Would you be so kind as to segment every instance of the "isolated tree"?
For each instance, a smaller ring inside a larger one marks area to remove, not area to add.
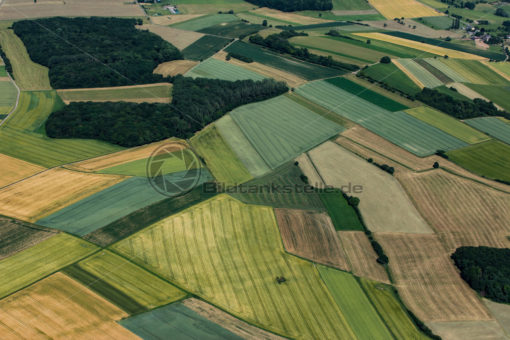
[[[389,56],[385,56],[380,59],[380,63],[386,64],[390,64],[391,62],[391,58]]]
[[[439,168],[439,163],[438,162],[434,162],[433,167],[435,169]]]
[[[268,25],[268,23],[266,19],[264,19],[262,23],[262,27],[263,26],[267,27]]]

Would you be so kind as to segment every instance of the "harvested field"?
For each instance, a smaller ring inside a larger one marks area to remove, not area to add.
[[[21,90],[46,90],[51,89],[48,73],[49,71],[47,67],[32,62],[24,45],[20,38],[12,30],[6,29],[0,29],[0,45],[12,64],[14,78],[16,83]],[[7,8],[7,4],[3,4],[0,8],[0,19],[3,15],[3,11]]]
[[[176,28],[158,25],[156,24],[145,24],[141,26],[137,26],[138,29],[147,30],[153,33],[158,35],[162,38],[176,47],[180,50],[182,50],[204,36],[204,34],[196,32],[184,30]]]
[[[497,303],[487,299],[483,299],[483,301],[491,313],[508,334],[510,332],[510,305],[507,304]]]
[[[253,178],[245,166],[237,157],[234,152],[223,139],[215,125],[210,125],[194,136],[190,141],[192,146],[205,161],[207,167],[218,181],[227,185],[235,185],[243,183]]]
[[[231,314],[255,325],[287,337],[308,338],[319,337],[349,339],[356,338],[342,311],[337,306],[312,263],[284,253],[274,214],[271,208],[243,204],[225,195],[220,195],[161,221],[114,245],[114,249],[135,262],[174,282]],[[284,272],[288,282],[280,285],[275,282],[275,277]],[[186,251],[180,251],[179,245],[186,245]]]
[[[150,17],[150,22],[157,25],[166,26],[186,21],[197,18],[203,15],[204,14],[181,14],[177,15],[155,16]]]
[[[130,86],[112,87],[108,88],[74,89],[58,90],[57,92],[65,103],[74,102],[90,101],[94,102],[113,101],[152,102],[163,102],[170,103],[172,84],[166,83],[162,83],[160,84],[153,84]]]
[[[443,82],[436,77],[426,69],[414,60],[410,59],[399,59],[393,61],[395,64],[399,64],[406,69],[408,73],[412,75],[411,79],[416,78],[419,84],[423,84],[423,86],[430,88],[437,87],[443,85]]]
[[[379,12],[388,19],[399,18],[403,17],[408,18],[435,16],[441,15],[441,13],[434,9],[423,4],[416,0],[368,0],[369,3]]]
[[[283,12],[275,9],[271,9],[266,7],[262,7],[249,12],[255,14],[264,16],[278,20],[283,21],[298,23],[301,25],[319,24],[328,22],[332,22],[332,20],[327,20],[319,18],[314,18],[297,14],[290,12]]]
[[[352,273],[357,276],[373,280],[390,284],[388,276],[383,266],[382,266],[376,262],[377,256],[371,245],[367,236],[364,232],[358,231],[338,231],[337,233],[347,257],[348,262],[351,268]]]
[[[484,185],[451,174],[441,170],[422,173],[409,173],[399,178],[420,212],[433,228],[449,253],[461,246],[483,246],[504,248],[510,246],[510,242],[507,238],[510,234],[510,227],[507,223],[510,219],[510,195],[499,192]]]
[[[0,187],[3,187],[12,183],[33,175],[44,170],[44,168],[40,166],[17,159],[6,155],[0,154],[0,164],[2,164],[2,175],[0,178]]]
[[[463,340],[467,339],[476,340],[482,340],[486,339],[497,340],[507,340],[509,338],[499,324],[495,321],[456,321],[452,322],[431,322],[426,325],[436,334],[446,340]]]
[[[89,0],[85,1],[77,0],[40,0],[36,2],[32,0],[5,0],[0,9],[0,20],[13,20],[50,17],[55,16],[64,16],[74,17],[78,15],[82,16],[135,17],[143,17],[144,13],[138,4],[127,2],[123,0]]]
[[[0,260],[13,255],[38,243],[43,241],[48,238],[55,235],[57,231],[27,223],[7,217],[0,216]]]
[[[60,168],[55,168],[38,174],[19,182],[15,183],[0,190],[0,200],[2,204],[0,207],[0,213],[31,222],[34,222],[54,212],[95,193],[122,181],[124,178],[119,176],[90,174],[72,171]]]
[[[408,308],[421,320],[427,322],[477,320],[489,320],[490,317],[486,308],[476,294],[461,278],[449,257],[449,253],[444,249],[437,235],[398,234],[392,233],[378,233],[376,238],[381,244],[389,258],[389,267],[400,295]]]
[[[496,117],[481,117],[479,118],[469,119],[464,121],[469,125],[485,133],[490,136],[498,139],[510,145],[510,125],[505,123]]]
[[[454,50],[420,42],[402,38],[389,35],[383,33],[373,32],[367,33],[355,33],[355,35],[364,37],[370,39],[379,40],[420,50],[430,53],[442,56],[447,55],[451,58],[470,59],[485,60],[485,58],[483,57],[468,53]]]
[[[198,64],[198,62],[190,60],[173,60],[175,61],[166,62],[158,65],[153,73],[160,74],[165,77],[178,75],[179,74],[184,74],[192,68]]]
[[[290,253],[309,260],[338,268],[344,270],[349,271],[349,267],[347,263],[345,253],[328,214],[302,210],[276,209],[275,213],[285,249]]]
[[[219,37],[210,35],[205,35],[184,49],[182,53],[185,58],[197,61],[201,61],[206,59],[210,57],[220,50],[224,48],[231,40],[230,38]]]
[[[323,188],[325,185],[322,179],[315,168],[307,153],[304,153],[297,158],[296,157],[296,162],[298,162],[299,167],[302,172],[308,179],[309,184],[315,187]]]
[[[453,70],[463,78],[469,83],[477,84],[496,85],[508,85],[508,81],[503,77],[498,74],[481,62],[476,60],[445,59],[443,58],[439,61],[444,64],[448,67]]]
[[[0,308],[2,312],[0,316],[0,330],[3,338],[14,339],[24,338],[29,339],[55,339],[66,337],[77,339],[98,339],[105,338],[139,339],[138,337],[126,330],[115,322],[127,316],[127,314],[106,300],[65,275],[61,273],[57,273],[5,299],[0,302]]]
[[[283,338],[251,325],[245,322],[235,318],[229,314],[198,299],[194,298],[190,298],[182,301],[182,304],[191,310],[211,321],[222,326],[225,329],[247,340],[283,340]]]
[[[361,199],[359,208],[367,227],[373,232],[388,231],[414,233],[432,233],[432,231],[415,208],[403,189],[395,178],[332,142],[327,142],[309,152],[312,160],[326,184],[339,188],[348,184],[362,186],[362,192],[354,195]],[[346,194],[353,194],[351,191]]]
[[[241,161],[253,177],[258,177],[263,175],[270,171],[270,169],[245,136],[229,114],[227,114],[217,121],[216,121],[215,125],[221,135],[225,141],[230,147]]]
[[[185,74],[185,76],[195,78],[202,78],[219,79],[231,81],[244,80],[250,79],[256,81],[265,79],[265,77],[259,74],[243,68],[214,58],[210,58],[197,65]]]
[[[27,286],[54,272],[95,252],[98,248],[90,243],[63,233],[60,233],[40,243],[25,250],[0,261],[0,272],[2,272],[2,276],[0,276],[0,297],[2,298]]]
[[[343,128],[314,113],[314,112],[284,96],[280,96],[265,101],[246,105],[238,108],[231,112],[231,116],[266,163],[273,169],[293,159],[302,153],[343,131]]]

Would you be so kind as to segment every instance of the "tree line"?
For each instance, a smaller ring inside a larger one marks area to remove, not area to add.
[[[332,0],[248,0],[246,1],[261,7],[267,7],[287,12],[306,10],[321,10],[328,11],[333,9]]]
[[[170,137],[189,138],[196,132],[238,106],[267,99],[284,93],[288,91],[286,84],[272,79],[266,79],[261,81],[245,80],[233,82],[213,79],[195,79],[178,76],[173,79],[174,84],[171,104],[150,103],[108,102],[80,102],[72,103],[51,114],[46,122],[46,132],[49,137],[56,138],[78,138],[97,139],[127,147],[131,147],[165,139]]]
[[[35,62],[48,67],[50,82],[53,88],[81,88],[115,86],[150,83],[162,81],[163,77],[152,73],[155,68],[160,63],[183,58],[178,49],[160,37],[148,31],[136,29],[136,25],[142,24],[142,19],[101,18],[97,17],[85,18],[70,18],[56,17],[44,19],[16,21],[12,26],[15,34],[20,37],[26,47],[31,59]]]

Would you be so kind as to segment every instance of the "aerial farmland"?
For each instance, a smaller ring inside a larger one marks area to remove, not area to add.
[[[189,339],[490,340],[510,339],[510,8],[506,2],[439,0],[0,0],[0,339]]]

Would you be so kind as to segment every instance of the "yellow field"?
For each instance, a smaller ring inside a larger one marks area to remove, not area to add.
[[[327,20],[313,17],[309,16],[304,16],[292,13],[287,12],[283,12],[275,9],[271,9],[266,7],[262,7],[250,12],[255,13],[258,15],[266,16],[278,20],[295,23],[299,25],[321,24],[322,23],[330,22],[333,20]]]
[[[193,43],[197,40],[204,36],[204,34],[196,32],[190,31],[164,26],[152,24],[145,24],[141,26],[137,26],[138,29],[148,30],[153,33],[159,35],[163,39],[167,41],[172,44],[180,50],[185,48]],[[176,21],[171,23],[176,23]]]
[[[170,76],[174,76],[180,74],[184,74],[199,63],[197,61],[187,60],[175,60],[160,64],[154,69],[153,73],[162,75],[166,77]],[[185,32],[191,32],[190,30]]]
[[[415,76],[415,75],[402,65],[399,61],[394,59],[393,61],[392,59],[392,63],[396,66],[419,87],[422,89],[426,86]]]
[[[61,273],[56,273],[35,284],[0,301],[0,335],[2,339],[82,339],[138,339],[140,338],[115,322],[129,315],[87,288]]]
[[[17,181],[27,177],[44,170],[44,168],[40,166],[18,159],[6,155],[0,154],[0,155],[1,172],[0,181],[0,187],[3,187],[9,184]]]
[[[64,207],[72,204],[96,192],[104,189],[123,180],[125,177],[110,175],[89,174],[85,173],[72,171],[61,168],[54,168],[22,181],[15,183],[0,190],[0,214],[6,215],[31,222],[34,222]]]
[[[367,0],[371,5],[385,17],[388,19],[400,18],[402,17],[406,18],[410,18],[432,16],[439,16],[444,14],[434,9],[423,4],[416,0]]]
[[[475,55],[459,51],[449,49],[424,43],[419,42],[375,32],[370,33],[353,33],[356,35],[364,37],[371,39],[379,40],[399,45],[416,49],[435,54],[442,56],[447,55],[452,58],[467,59],[485,60],[485,58],[480,56]]]

